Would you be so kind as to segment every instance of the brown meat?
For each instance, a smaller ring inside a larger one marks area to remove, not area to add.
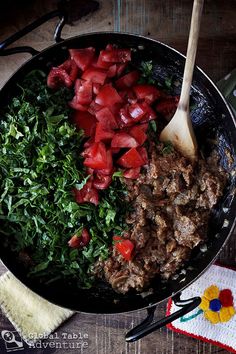
[[[127,201],[132,202],[133,210],[127,214],[126,220],[130,230],[126,236],[135,244],[135,250],[132,260],[128,262],[113,248],[112,253],[107,260],[97,262],[97,275],[105,278],[117,292],[125,293],[131,289],[139,291],[145,289],[153,278],[159,274],[163,278],[167,279],[177,271],[189,257],[192,249],[205,239],[207,234],[207,226],[211,209],[217,202],[222,193],[226,179],[224,171],[219,170],[217,158],[215,154],[206,161],[200,160],[194,167],[190,162],[175,151],[167,155],[161,154],[162,145],[155,146],[151,144],[150,162],[137,180],[125,180],[128,191]]]

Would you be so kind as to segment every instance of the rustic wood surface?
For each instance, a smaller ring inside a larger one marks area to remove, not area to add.
[[[125,344],[124,335],[129,328],[138,323],[145,315],[144,310],[135,313],[109,316],[105,315],[96,315],[78,314],[74,316],[60,327],[57,332],[56,338],[42,342],[47,343],[51,342],[56,343],[56,348],[51,348],[46,344],[41,344],[41,348],[29,349],[25,343],[21,353],[78,353],[99,354],[117,353],[141,354],[168,354],[173,353],[186,354],[197,353],[201,354],[220,353],[227,353],[227,351],[203,342],[181,335],[176,334],[164,328],[133,344]],[[185,53],[186,48],[192,1],[186,0],[179,1],[175,0],[100,0],[100,8],[97,12],[87,16],[71,26],[65,26],[63,33],[64,38],[87,32],[110,30],[115,31],[124,31],[142,34],[162,41]],[[197,63],[215,82],[236,66],[236,0],[206,0],[204,10],[197,57]],[[18,1],[8,0],[0,3],[0,41],[15,32],[39,16],[55,8],[56,1],[39,0],[31,1]],[[17,44],[31,45],[37,49],[42,49],[53,43],[52,36],[52,29],[57,20],[51,20],[24,38],[19,40]],[[6,57],[0,57],[0,88],[7,79],[29,56],[22,54]],[[227,245],[221,253],[219,259],[224,264],[235,266],[236,256],[235,232]],[[0,313],[0,331],[8,329],[13,330],[11,323],[4,315]],[[84,339],[63,339],[63,333],[79,335]],[[156,316],[159,317],[164,315],[166,303],[159,306]],[[0,339],[0,353],[7,353],[2,339]],[[0,264],[0,275],[7,270]],[[83,348],[77,348],[79,342],[83,342]],[[77,0],[78,7],[81,2]]]

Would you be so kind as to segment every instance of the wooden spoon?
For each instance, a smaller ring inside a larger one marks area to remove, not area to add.
[[[180,98],[177,109],[173,117],[166,127],[163,130],[160,135],[160,141],[170,141],[177,150],[181,152],[182,155],[193,161],[197,159],[197,144],[190,117],[189,106],[190,92],[197,48],[201,17],[204,0],[194,0],[188,44],[187,53],[184,71],[183,81]]]

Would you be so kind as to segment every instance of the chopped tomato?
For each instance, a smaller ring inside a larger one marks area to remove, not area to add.
[[[145,116],[147,112],[147,110],[142,103],[137,103],[133,104],[132,103],[129,107],[128,105],[128,110],[130,115],[136,122],[140,120],[141,120],[141,118]]]
[[[120,148],[111,148],[111,150],[112,154],[116,154],[120,152]]]
[[[138,80],[140,76],[140,73],[136,70],[134,71],[132,71],[118,79],[117,81],[116,79],[115,85],[120,89],[124,89],[132,87]]]
[[[95,49],[92,47],[87,47],[89,48],[77,49],[69,49],[71,59],[73,59],[78,67],[83,71],[87,69],[92,62],[93,58],[95,54]]]
[[[145,147],[138,147],[137,150],[142,158],[144,162],[144,165],[147,165],[148,163],[148,156],[147,151]]]
[[[146,133],[144,132],[142,127],[139,126],[141,125],[136,125],[134,126],[129,129],[129,134],[133,137],[134,137],[136,141],[137,141],[139,145],[141,145],[146,141],[147,137]]]
[[[112,175],[113,171],[114,171],[113,164],[112,153],[110,149],[108,149],[107,152],[107,164],[106,168],[102,169],[96,169],[96,172],[102,175]]]
[[[130,126],[134,124],[133,118],[130,115],[128,111],[128,105],[124,106],[124,107],[120,109],[119,114],[119,121],[118,123],[121,128],[123,127]]]
[[[47,86],[52,89],[57,89],[62,86],[68,87],[68,88],[72,86],[73,82],[70,77],[66,70],[61,68],[55,67],[53,67],[50,71],[47,78]]]
[[[123,175],[125,178],[132,179],[137,179],[139,176],[141,168],[139,167],[135,168],[126,169],[123,173]]]
[[[119,91],[119,94],[122,99],[128,103],[136,103],[137,101],[137,100],[133,91],[131,88],[126,88],[125,90]]]
[[[87,137],[89,137],[93,135],[95,130],[96,124],[96,118],[88,112],[86,111],[75,111],[73,115],[73,119],[74,123],[78,129],[83,129],[84,131],[84,135]]]
[[[80,111],[88,111],[88,106],[86,105],[82,105],[82,104],[77,102],[77,99],[75,95],[72,100],[69,102],[68,103],[69,106],[74,109]]]
[[[169,120],[173,115],[175,112],[176,111],[179,100],[179,97],[177,96],[169,96],[158,102],[156,106],[156,110]]]
[[[95,114],[98,121],[101,122],[106,129],[117,129],[118,127],[116,120],[114,116],[111,112],[107,107],[104,107]]]
[[[104,69],[90,67],[84,71],[83,76],[82,74],[82,79],[89,81],[93,83],[97,83],[103,85],[107,76],[107,71],[103,70]]]
[[[82,105],[88,105],[91,103],[92,99],[92,83],[84,80],[78,79],[77,78],[75,85],[75,90],[76,102]]]
[[[144,84],[140,84],[133,87],[133,88],[136,95],[139,100],[144,100],[149,104],[153,103],[156,100],[161,97],[161,93],[154,85]]]
[[[115,46],[109,43],[109,45],[108,43],[105,49],[108,50],[112,50],[116,47]]]
[[[78,235],[76,234],[69,240],[68,245],[72,248],[82,248],[86,246],[87,246],[90,241],[91,237],[88,232],[87,229],[84,228],[82,231],[81,235]]]
[[[117,103],[121,103],[122,101],[122,100],[115,88],[108,84],[103,86],[98,94],[95,99],[95,103],[96,103],[102,106],[111,107],[115,104]]]
[[[59,66],[59,68],[64,69],[68,74],[73,84],[77,78],[78,76],[78,71],[79,71],[77,66],[74,60],[70,59],[69,59],[64,62],[64,63]]]
[[[94,178],[93,182],[93,186],[98,189],[102,189],[101,190],[108,188],[108,187],[110,184],[112,180],[112,177],[109,175],[104,175],[97,173]]]
[[[114,148],[131,148],[136,147],[139,145],[135,138],[134,138],[130,135],[128,133],[122,132],[117,132],[113,137],[111,143],[111,147]]]
[[[127,62],[131,60],[131,51],[130,49],[126,49],[112,48],[114,49],[106,50],[108,49],[100,51],[101,58],[103,62],[116,63],[123,63]]]
[[[136,148],[132,148],[129,150],[118,159],[117,163],[121,166],[127,168],[136,168],[141,166],[145,163],[144,162],[140,154],[137,150]]]
[[[97,95],[99,92],[101,88],[101,84],[97,83],[93,83],[93,91],[94,95]]]
[[[110,67],[111,65],[112,67],[113,63],[105,62],[103,59],[103,54],[102,56],[101,51],[98,57],[97,64],[96,62],[96,67],[98,67],[104,69],[109,69]]]
[[[94,143],[94,137],[90,137],[84,144],[84,146],[83,144],[84,148],[87,148],[93,145]]]
[[[94,99],[89,106],[88,109],[89,113],[92,113],[90,114],[95,115],[96,113],[97,112],[104,107],[102,107],[102,106],[96,103],[95,103]]]
[[[140,121],[141,123],[143,122],[147,122],[156,118],[157,116],[156,112],[145,102],[143,102],[142,105],[143,108],[146,113],[141,119]]]
[[[117,65],[115,64],[114,64],[110,66],[107,72],[107,77],[110,78],[114,78],[112,77],[116,76],[117,69]]]
[[[107,153],[105,145],[101,142],[96,142],[88,148],[87,147],[86,152],[84,150],[85,157],[84,164],[87,168],[88,167],[95,169],[103,169],[107,168]]]
[[[134,246],[133,242],[127,239],[123,238],[119,236],[113,236],[114,246],[117,250],[123,257],[125,260],[130,261],[132,258],[134,247]]]
[[[124,63],[118,63],[117,66],[117,70],[116,75],[117,77],[121,76],[121,75],[124,71],[126,68],[128,64],[128,62]]]
[[[88,202],[98,205],[99,201],[99,197],[97,189],[93,187],[91,178],[90,178],[81,190],[75,189],[73,190],[75,197],[76,202],[80,204]]]
[[[148,123],[141,123],[143,124],[139,124],[139,127],[146,133],[148,129]]]
[[[95,171],[91,168],[86,168],[87,175],[89,175],[93,176],[94,172]]]
[[[104,127],[103,123],[100,122],[96,124],[95,138],[95,142],[105,141],[110,140],[112,139],[115,133],[111,130]]]

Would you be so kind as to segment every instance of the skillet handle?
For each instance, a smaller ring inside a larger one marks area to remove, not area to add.
[[[156,306],[148,308],[148,315],[146,319],[140,324],[128,332],[125,337],[126,342],[133,342],[147,335],[173,321],[179,318],[188,313],[198,306],[201,302],[201,297],[196,297],[185,300],[181,300],[180,297],[181,294],[176,294],[173,298],[174,303],[181,308],[181,309],[172,314],[153,323],[152,323]]]
[[[55,29],[54,36],[55,41],[58,42],[62,41],[61,34],[62,29],[66,22],[67,18],[67,14],[61,10],[57,10],[50,12],[37,19],[33,22],[0,43],[0,56],[4,56],[19,53],[29,53],[33,56],[39,53],[37,50],[29,46],[24,46],[7,49],[4,48],[6,48],[13,43],[22,37],[49,20],[55,17],[59,17],[60,19]]]

